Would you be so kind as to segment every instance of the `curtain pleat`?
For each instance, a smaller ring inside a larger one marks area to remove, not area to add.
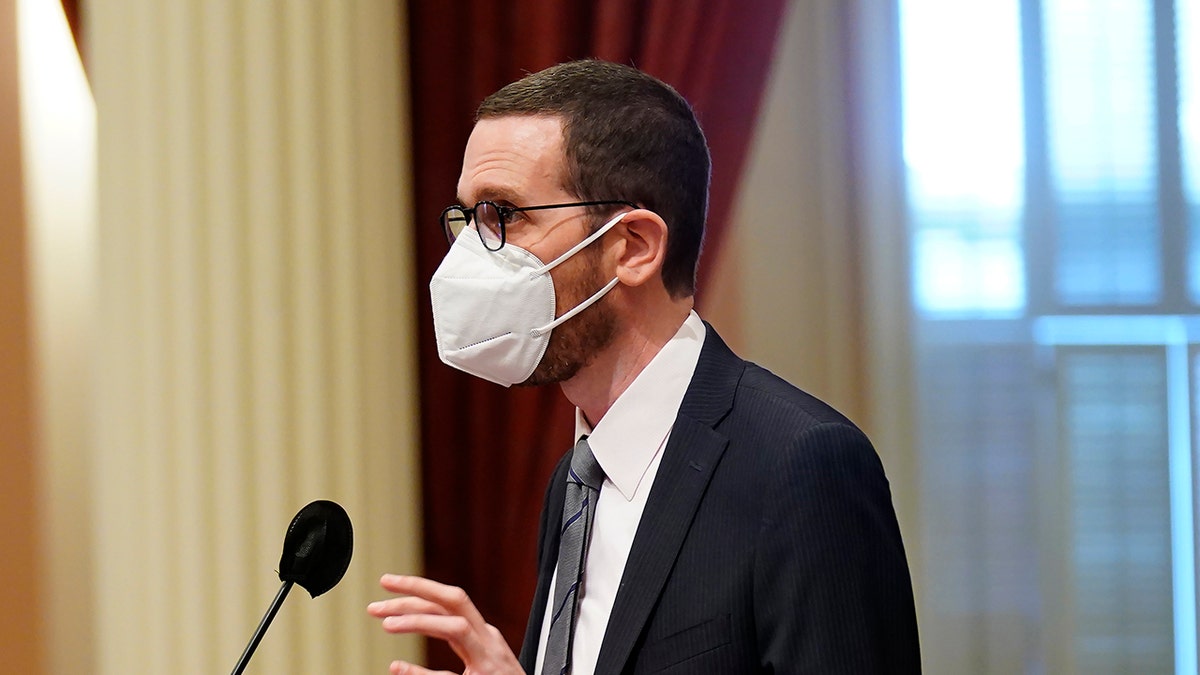
[[[73,37],[76,48],[82,58],[84,54],[83,29],[81,15],[80,0],[61,0],[62,7]],[[86,59],[82,59],[84,64],[86,70]]]

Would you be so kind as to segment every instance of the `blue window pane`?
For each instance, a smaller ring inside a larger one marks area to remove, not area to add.
[[[1200,0],[1176,0],[1176,40],[1178,69],[1179,101],[1178,115],[1180,147],[1183,168],[1184,188],[1191,238],[1189,273],[1189,286],[1193,302],[1200,303]]]
[[[1060,398],[1063,402],[1062,435],[1069,477],[1066,495],[1070,510],[1071,602],[1075,662],[1080,673],[1134,673],[1173,672],[1174,664],[1170,515],[1165,362],[1162,352],[1116,348],[1063,349],[1060,370]]]
[[[1025,166],[1019,18],[1018,0],[970,3],[959,0],[907,0],[901,4],[903,79],[903,140],[913,235],[914,296],[918,310],[928,316],[1010,316],[1022,312],[1025,305],[1025,276],[1021,231]]]
[[[1153,0],[1048,0],[1042,4],[1045,47],[1048,150],[1057,228],[1055,284],[1059,302],[1065,305],[1142,305],[1156,302],[1161,294],[1158,223],[1154,79]]]

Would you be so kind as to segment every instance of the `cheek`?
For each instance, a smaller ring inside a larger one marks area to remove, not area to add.
[[[549,233],[525,222],[511,223],[506,226],[506,242],[524,249],[532,253],[545,263],[554,259],[558,253],[554,251],[552,244],[546,241]]]
[[[526,218],[515,219],[506,226],[506,237],[508,241],[532,253],[545,263],[551,262],[587,236],[587,232],[579,218],[571,217],[561,220],[550,219],[529,214]]]
[[[599,290],[608,280],[603,278],[603,259],[599,248],[589,247],[549,272],[554,282],[557,314],[560,314],[571,309]]]
[[[573,259],[561,265],[550,272],[555,291],[556,316],[560,315],[574,306],[578,300],[577,296],[577,289],[580,283],[575,265],[577,261]]]

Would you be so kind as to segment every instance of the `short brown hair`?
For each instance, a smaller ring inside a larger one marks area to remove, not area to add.
[[[514,115],[543,115],[561,117],[563,125],[565,164],[563,188],[581,200],[628,200],[657,213],[668,225],[668,243],[663,268],[663,284],[673,297],[684,297],[695,293],[696,270],[703,240],[708,201],[710,158],[705,137],[688,102],[667,84],[630,66],[590,59],[559,64],[509,84],[484,100],[477,112],[476,120]]]

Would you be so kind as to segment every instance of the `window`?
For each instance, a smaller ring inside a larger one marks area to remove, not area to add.
[[[1196,470],[1200,351],[1200,0],[900,0],[905,161],[912,254],[924,562],[921,611],[930,673],[1129,673],[1197,671]]]

